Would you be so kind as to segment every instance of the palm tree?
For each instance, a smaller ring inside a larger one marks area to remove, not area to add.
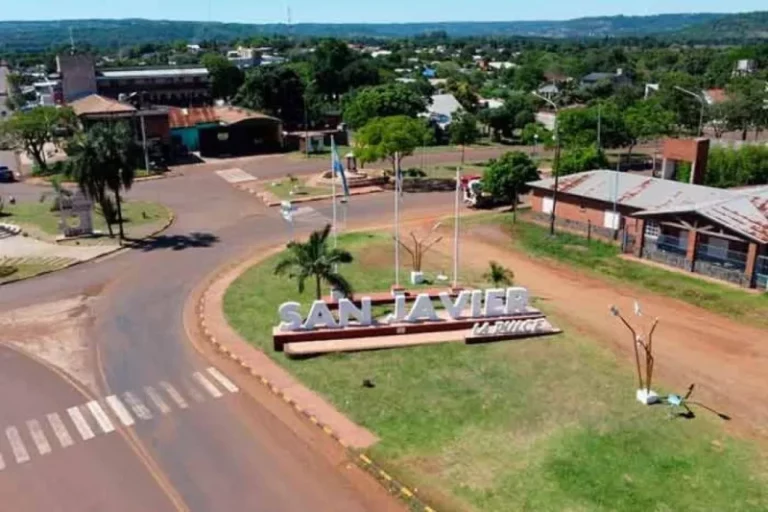
[[[483,276],[483,278],[492,283],[495,287],[499,287],[500,285],[509,286],[513,284],[514,272],[495,261],[490,261],[488,271]]]
[[[117,220],[118,221],[120,240],[125,239],[121,203],[121,191],[130,189],[134,180],[137,145],[127,124],[120,122],[116,123],[99,123],[93,126],[69,146],[68,150],[73,156],[73,175],[83,193],[100,204],[105,213],[109,211],[110,201],[107,190],[114,194]]]
[[[288,243],[288,255],[275,267],[274,274],[279,275],[289,272],[288,277],[297,279],[299,293],[303,293],[306,279],[314,276],[316,287],[316,297],[318,301],[322,298],[321,282],[326,282],[346,296],[350,296],[353,291],[349,282],[337,272],[336,267],[339,263],[349,263],[353,261],[353,257],[348,251],[329,247],[328,238],[331,228],[330,223],[321,231],[314,231],[306,243],[292,242]]]

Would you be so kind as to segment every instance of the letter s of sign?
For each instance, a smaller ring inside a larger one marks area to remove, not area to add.
[[[298,330],[301,326],[303,318],[300,313],[300,304],[296,302],[286,302],[279,307],[278,312],[281,322],[279,329],[284,332]]]

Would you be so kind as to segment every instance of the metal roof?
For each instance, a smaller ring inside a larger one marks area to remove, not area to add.
[[[197,77],[208,76],[208,70],[203,67],[196,67],[194,68],[159,68],[137,69],[125,69],[101,70],[100,75],[96,79],[119,79],[142,78],[184,77],[185,76]]]
[[[696,213],[760,243],[768,243],[768,186],[750,187],[739,189],[721,189],[626,173],[619,173],[609,170],[594,170],[562,177],[559,181],[559,192],[609,203],[618,204],[641,210],[633,215],[642,216],[688,213]],[[549,178],[529,183],[532,188],[552,190],[554,186],[554,178]]]
[[[432,96],[432,103],[428,108],[428,113],[439,114],[450,117],[462,108],[461,105],[455,97],[451,94],[438,94]]]

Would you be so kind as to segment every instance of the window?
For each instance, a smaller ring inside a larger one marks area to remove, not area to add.
[[[606,210],[604,213],[604,222],[603,227],[616,230],[619,229],[620,223],[620,217],[621,217],[619,213],[612,210]]]
[[[542,212],[545,213],[552,213],[553,209],[553,198],[551,197],[544,197],[542,200]]]
[[[645,224],[645,237],[651,239],[657,239],[661,234],[661,229],[659,223],[655,221],[648,220]]]

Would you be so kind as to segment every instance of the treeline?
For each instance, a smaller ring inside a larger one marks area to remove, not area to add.
[[[482,37],[510,38],[519,36],[570,39],[585,39],[653,36],[658,37],[674,36],[678,41],[710,42],[732,40],[765,39],[768,32],[768,14],[764,12],[737,14],[715,14],[711,13],[671,14],[647,16],[610,16],[557,21],[446,22],[442,23],[352,24],[303,23],[291,25],[282,23],[270,24],[251,24],[133,19],[60,20],[56,21],[0,21],[0,50],[10,53],[39,51],[70,43],[70,29],[79,46],[85,44],[98,48],[114,49],[132,44],[155,43],[168,43],[178,40],[192,41],[215,40],[226,42],[256,36],[281,36],[295,39],[329,37],[363,40],[403,39],[439,33],[451,38]]]

